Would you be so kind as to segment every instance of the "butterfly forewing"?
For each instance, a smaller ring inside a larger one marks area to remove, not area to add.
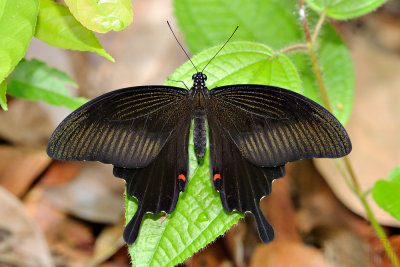
[[[190,107],[190,101],[187,90],[174,87],[162,86],[145,86],[121,89],[103,95],[87,103],[69,115],[57,128],[50,139],[47,150],[48,154],[55,159],[64,160],[88,160],[99,161],[112,164],[119,167],[132,168],[144,167],[156,158],[170,137],[174,134],[177,127],[191,114]]]
[[[351,145],[348,135],[337,119],[321,106],[309,99],[301,95],[285,89],[270,86],[256,85],[231,85],[217,88],[211,91],[211,95],[207,111],[215,117],[216,125],[222,129],[224,133],[238,148],[242,156],[257,166],[265,166],[270,167],[282,165],[289,162],[301,159],[323,157],[341,157],[351,152]]]

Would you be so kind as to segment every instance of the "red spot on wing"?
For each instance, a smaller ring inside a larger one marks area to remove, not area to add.
[[[184,181],[182,182],[186,182],[186,178],[185,175],[181,174],[178,176],[178,179]]]
[[[213,181],[216,181],[217,179],[221,179],[221,175],[219,174],[215,174],[213,178]]]

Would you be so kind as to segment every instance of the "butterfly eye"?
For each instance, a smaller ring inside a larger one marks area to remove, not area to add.
[[[204,74],[202,74],[203,80],[206,81],[207,80],[207,76]]]
[[[196,74],[193,74],[192,76],[192,80],[195,80],[196,76]]]

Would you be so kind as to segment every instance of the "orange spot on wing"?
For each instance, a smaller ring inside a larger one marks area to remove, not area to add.
[[[219,174],[215,174],[213,178],[213,181],[216,181],[217,179],[221,179],[221,175]]]
[[[186,182],[186,178],[185,175],[181,174],[178,176],[179,181],[180,180],[183,180],[183,182]]]

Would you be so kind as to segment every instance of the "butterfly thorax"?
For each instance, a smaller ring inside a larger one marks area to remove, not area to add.
[[[193,102],[193,138],[195,149],[196,154],[198,159],[202,159],[204,156],[206,145],[207,137],[205,119],[206,121],[206,101],[208,93],[208,88],[204,85],[207,78],[205,74],[198,72],[192,76],[193,82],[193,87],[190,89]]]

